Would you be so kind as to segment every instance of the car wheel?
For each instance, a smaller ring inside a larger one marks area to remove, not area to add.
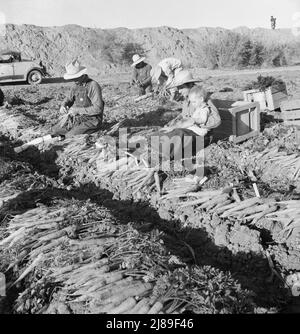
[[[36,70],[31,71],[28,75],[27,82],[32,85],[36,85],[41,83],[42,79],[42,75],[40,71]]]

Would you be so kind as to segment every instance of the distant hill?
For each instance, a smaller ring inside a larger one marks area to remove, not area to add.
[[[300,61],[300,37],[296,38],[289,29],[282,29],[274,30],[260,28],[252,29],[241,27],[231,30],[220,28],[177,29],[165,26],[154,28],[132,29],[121,28],[111,29],[97,29],[87,28],[76,25],[69,25],[61,27],[39,27],[31,25],[15,25],[9,24],[5,26],[7,32],[5,37],[0,37],[1,49],[14,49],[21,52],[26,57],[38,58],[44,61],[52,74],[59,75],[63,73],[65,63],[78,56],[81,61],[87,66],[93,75],[124,69],[129,70],[128,62],[133,52],[143,50],[150,63],[155,65],[161,58],[173,56],[182,59],[186,66],[195,67],[205,67],[216,68],[255,65],[259,63],[263,66],[278,65],[291,65]]]

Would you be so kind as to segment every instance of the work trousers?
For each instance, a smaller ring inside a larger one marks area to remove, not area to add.
[[[159,131],[151,134],[151,149],[159,152],[160,158],[164,161],[170,160],[171,161],[176,161],[192,159],[198,152],[208,146],[212,142],[213,138],[211,133],[209,133],[203,137],[204,136],[199,136],[191,130],[182,128],[178,128],[180,129],[175,129],[169,132],[165,132]]]
[[[101,122],[97,116],[84,116],[86,117],[81,117],[76,121],[72,127],[68,127],[62,126],[58,124],[52,128],[52,135],[62,135],[66,137],[71,137],[77,135],[86,134],[90,134],[100,130],[101,124]]]

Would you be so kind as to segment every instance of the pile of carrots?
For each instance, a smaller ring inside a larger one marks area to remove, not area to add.
[[[120,225],[107,209],[86,202],[72,201],[59,201],[55,206],[49,207],[42,205],[12,218],[6,226],[4,237],[0,242],[0,253],[4,251],[12,254],[8,263],[2,263],[6,274],[14,279],[7,282],[8,290],[19,283],[27,287],[19,296],[16,303],[16,311],[22,313],[60,313],[55,305],[58,302],[74,313],[145,314],[174,313],[181,313],[187,310],[197,313],[207,309],[216,313],[222,312],[223,304],[232,309],[247,307],[251,304],[244,304],[248,293],[240,289],[239,285],[226,274],[214,269],[195,267],[188,267],[177,258],[169,253],[162,242],[162,233],[141,234],[129,225]],[[216,290],[206,291],[204,282],[203,288],[198,290],[199,282],[207,275],[223,284]],[[53,290],[50,299],[41,292],[46,290],[50,284]],[[211,294],[211,301],[206,301]]]

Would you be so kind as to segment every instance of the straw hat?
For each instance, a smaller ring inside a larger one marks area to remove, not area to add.
[[[65,72],[64,77],[65,80],[69,80],[81,77],[81,76],[87,72],[87,68],[83,66],[81,66],[79,62],[76,60],[73,61],[65,66],[66,70],[66,74]]]
[[[169,88],[173,88],[178,87],[182,85],[190,83],[200,82],[203,80],[198,79],[194,79],[191,73],[187,70],[183,70],[179,72],[178,72],[176,76],[174,78],[173,82]]]
[[[146,59],[145,57],[141,57],[137,54],[136,54],[132,57],[133,63],[131,66],[132,67],[134,67],[138,64],[142,62]]]

